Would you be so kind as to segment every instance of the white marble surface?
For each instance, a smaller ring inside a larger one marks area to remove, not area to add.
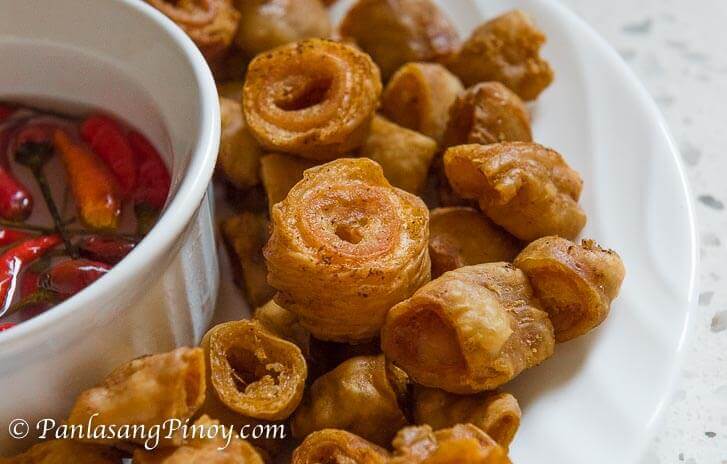
[[[677,389],[655,425],[656,433],[643,464],[685,463],[690,464],[727,464],[727,249],[727,212],[724,207],[727,202],[727,80],[727,0],[561,0],[589,23],[615,47],[645,85],[660,107],[680,148],[695,200],[701,251],[699,306],[693,315],[694,323],[687,342],[685,363],[679,376]]]

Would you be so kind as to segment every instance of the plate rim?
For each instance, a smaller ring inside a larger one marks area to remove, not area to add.
[[[579,28],[579,32],[589,37],[608,64],[618,70],[624,82],[634,90],[640,104],[647,112],[648,117],[654,121],[656,129],[666,142],[669,149],[668,156],[663,154],[676,165],[681,194],[684,198],[687,223],[690,261],[688,283],[688,295],[679,338],[674,349],[674,361],[669,369],[666,387],[661,393],[657,404],[642,433],[642,438],[628,457],[628,462],[636,464],[645,458],[662,423],[666,408],[678,384],[679,373],[685,362],[687,348],[693,337],[695,320],[694,315],[697,304],[700,280],[699,272],[701,259],[699,253],[700,246],[697,226],[698,222],[695,209],[694,196],[686,171],[685,164],[664,116],[643,82],[612,46],[596,29],[569,7],[555,0],[535,0],[575,27]],[[482,0],[472,0],[481,7],[487,2]]]
[[[655,407],[648,416],[648,422],[639,425],[637,431],[639,436],[635,440],[633,446],[625,452],[625,462],[629,464],[637,464],[645,458],[662,421],[661,420],[677,386],[678,375],[685,362],[687,348],[694,333],[694,312],[697,307],[700,263],[697,218],[695,211],[695,199],[690,186],[684,162],[664,117],[653,98],[641,80],[610,43],[590,24],[568,6],[557,0],[502,0],[509,10],[515,8],[526,2],[551,13],[559,21],[576,31],[578,35],[591,42],[595,54],[603,58],[605,65],[612,68],[627,87],[633,90],[635,101],[643,108],[647,118],[653,125],[653,134],[665,141],[669,153],[660,154],[658,159],[663,159],[675,164],[678,180],[679,195],[684,200],[687,225],[687,237],[689,261],[686,304],[679,316],[680,331],[677,342],[669,345],[669,352],[673,354],[673,362],[665,368],[666,381],[658,396]],[[466,0],[467,4],[472,5],[479,14],[476,22],[480,23],[491,18],[487,13],[493,10],[493,5],[486,0]],[[347,0],[346,2],[340,1],[335,7],[339,15],[344,15],[356,0]],[[434,0],[446,13],[450,3],[457,3],[451,0]],[[465,0],[455,0],[463,4]],[[462,26],[455,21],[456,26]]]

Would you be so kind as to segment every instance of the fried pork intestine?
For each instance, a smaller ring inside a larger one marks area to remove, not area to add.
[[[272,211],[272,235],[264,250],[268,268],[268,282],[279,291],[275,298],[277,303],[298,315],[302,324],[317,338],[334,341],[360,342],[374,338],[378,333],[387,312],[391,306],[405,299],[430,279],[430,262],[427,248],[428,236],[428,211],[420,198],[391,186],[384,176],[381,167],[368,158],[341,159],[307,170],[304,177]]]
[[[625,274],[624,264],[618,254],[612,250],[603,249],[594,240],[584,240],[579,244],[557,236],[549,236],[537,240],[528,245],[516,258],[514,264],[528,276],[536,294],[539,298],[553,323],[557,342],[562,342],[581,336],[601,324],[609,314],[611,302],[617,296]]]
[[[382,112],[392,121],[404,127],[417,131],[434,139],[439,145],[442,141],[449,118],[449,111],[457,96],[464,89],[459,79],[440,64],[416,62],[406,64],[397,70],[385,87],[382,99]]]
[[[460,93],[450,108],[448,122],[443,142],[446,147],[465,144],[487,144],[499,142],[512,142],[517,141],[530,142],[532,138],[529,113],[521,99],[514,93],[499,82],[484,82],[473,86]]]
[[[0,464],[64,464],[68,463],[81,464],[117,464],[121,461],[122,453],[112,448],[104,446],[63,439],[45,441],[35,445],[24,453],[8,458],[0,457]]]
[[[290,153],[302,157],[321,161],[330,160],[351,152],[364,142],[382,90],[379,71],[368,56],[352,46],[323,39],[310,39],[279,47],[256,57],[250,64],[244,88],[243,107],[246,120],[252,133],[263,147],[271,151]]]
[[[430,426],[413,426],[402,429],[397,436],[393,443],[394,449],[394,455],[388,464],[511,464],[506,449],[502,447],[483,431],[471,424],[458,424],[450,428],[433,432]]]
[[[352,433],[343,430],[331,429],[327,429],[310,433],[295,451],[292,457],[291,464],[319,464],[323,463],[368,464],[383,464],[388,463],[389,453],[384,449]]]
[[[387,365],[383,355],[354,357],[346,361],[314,382],[302,404],[296,412],[291,423],[294,436],[304,437],[314,431],[331,428],[345,429],[381,446],[387,446],[398,430],[408,424],[400,405],[404,402],[408,380],[403,372],[393,366]]]
[[[204,415],[195,421],[193,425],[194,435],[181,446],[177,448],[159,448],[149,451],[138,449],[134,451],[133,460],[134,464],[186,464],[195,463],[218,464],[264,464],[264,460],[251,444],[241,439],[235,430],[222,430],[225,428],[218,421]],[[225,437],[231,436],[229,443]]]
[[[342,37],[353,40],[358,46],[372,57],[381,70],[384,80],[388,79],[396,70],[406,63],[420,61],[441,61],[453,54],[459,45],[459,37],[453,25],[443,12],[430,0],[359,0],[348,12],[341,25],[340,30]]]
[[[436,278],[444,273],[461,267],[489,262],[512,261],[522,247],[519,241],[485,217],[481,212],[469,207],[448,207],[432,209],[430,213],[430,234],[429,249],[432,266],[432,277]]]
[[[455,192],[463,198],[477,200],[482,211],[494,222],[521,240],[531,241],[544,236],[557,235],[568,238],[575,238],[585,225],[587,217],[578,204],[583,183],[579,174],[568,165],[560,154],[539,144],[523,142],[507,142],[485,145],[462,145],[450,148],[444,153],[444,166],[447,179]]]
[[[332,28],[327,11],[319,0],[234,0],[234,5],[240,13],[240,25],[236,33],[235,43],[246,55],[251,57],[279,46],[309,38],[329,38]]]
[[[253,315],[253,319],[260,322],[263,327],[274,334],[297,345],[306,358],[310,353],[310,332],[300,325],[299,319],[295,314],[280,306],[271,299],[268,303],[256,309]]]
[[[232,0],[145,0],[150,4],[162,12],[183,29],[198,46],[208,62],[213,63],[224,57],[234,38],[240,18],[240,14],[232,5]]]
[[[400,126],[376,115],[371,126],[371,131],[360,151],[360,155],[372,159],[381,165],[385,176],[394,186],[415,194],[420,194],[424,187],[431,163],[437,151],[437,143],[431,138],[412,130]]]
[[[180,348],[171,352],[138,358],[117,368],[108,375],[99,386],[85,391],[79,395],[66,422],[70,425],[86,425],[91,419],[94,424],[119,427],[124,426],[142,425],[148,427],[159,425],[171,419],[178,419],[183,422],[193,416],[203,403],[205,396],[205,365],[203,351],[199,348]],[[180,444],[182,439],[181,433],[176,433],[168,440],[164,437],[162,442],[175,445]],[[118,444],[119,440],[109,437],[92,440],[107,444]],[[144,443],[145,437],[135,437],[137,443]]]
[[[224,177],[237,188],[246,189],[256,185],[260,182],[259,178],[261,150],[257,142],[249,132],[243,118],[241,104],[237,101],[220,96],[221,128],[221,134],[219,154],[217,162],[217,167]]]
[[[541,58],[539,52],[545,41],[545,36],[525,13],[519,10],[513,10],[491,20],[478,27],[464,43],[458,52],[448,64],[449,69],[468,87],[481,82],[492,81],[501,82],[526,101],[533,100],[554,80],[553,71],[548,62]]]
[[[507,448],[512,441],[519,427],[521,418],[521,410],[515,397],[507,392],[490,391],[471,395],[457,395],[438,389],[417,386],[414,391],[414,419],[417,424],[425,424],[430,426],[435,430],[451,427],[460,423],[471,423],[485,432],[503,447]]]
[[[552,355],[555,344],[552,325],[546,313],[541,309],[523,272],[506,263],[489,263],[461,268],[448,272],[421,288],[410,298],[393,307],[389,313],[382,331],[382,348],[388,359],[401,368],[417,383],[455,393],[466,394],[495,389],[515,377],[525,369],[535,366]]]
[[[247,417],[269,420],[277,420],[284,419],[291,415],[302,399],[307,373],[307,366],[301,351],[296,345],[272,334],[257,321],[242,320],[220,324],[212,328],[203,339],[202,345],[209,362],[209,381],[217,398],[232,411]]]

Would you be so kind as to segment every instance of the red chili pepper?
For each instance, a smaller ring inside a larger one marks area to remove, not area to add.
[[[26,219],[32,210],[32,197],[28,190],[10,173],[8,168],[0,164],[0,217],[8,220],[19,221]]]
[[[141,134],[132,130],[128,136],[129,143],[134,151],[135,156],[139,166],[139,180],[137,189],[134,198],[136,203],[145,203],[157,210],[161,210],[165,204],[170,188],[171,180],[169,172],[165,163],[160,155],[151,143]]]
[[[132,130],[128,136],[129,143],[133,150],[139,167],[139,174],[137,188],[134,194],[135,211],[140,232],[146,233],[157,219],[168,197],[171,183],[171,178],[167,167],[160,155],[151,143],[141,134]]]
[[[26,269],[22,274],[20,278],[19,289],[20,298],[23,299],[35,293],[40,287],[40,280],[41,274],[31,269]]]
[[[18,284],[17,280],[23,268],[62,242],[61,238],[57,235],[50,235],[29,239],[20,243],[5,251],[0,257],[0,316],[7,310],[11,303]]]
[[[0,324],[0,332],[3,332],[10,329],[11,328],[16,326],[18,324],[12,323],[2,323],[4,324]]]
[[[81,123],[80,130],[81,135],[83,139],[90,143],[100,130],[106,123],[106,121],[111,119],[101,115],[93,115],[88,117]]]
[[[58,295],[42,287],[41,283],[42,273],[35,270],[32,266],[21,273],[19,288],[20,299],[10,307],[9,312],[23,311],[24,319],[32,318],[48,309],[61,300]]]
[[[10,170],[9,163],[6,156],[11,136],[11,131],[7,128],[0,131],[0,217],[8,220],[19,221],[25,220],[30,214],[33,208],[33,200],[30,192],[21,182],[17,180]]]
[[[35,143],[39,144],[46,143],[48,144],[52,143],[53,131],[58,127],[50,124],[34,123],[30,124],[26,125],[19,129],[15,137],[14,145],[15,149],[20,146],[27,143]]]
[[[0,164],[0,217],[8,220],[19,221],[25,220],[29,216],[32,209],[32,197],[29,191],[12,175],[7,167]]]
[[[121,200],[115,178],[102,161],[94,154],[84,146],[73,141],[64,130],[56,130],[54,134],[54,145],[62,160],[65,168],[81,221],[89,228],[95,230],[112,230],[117,229],[121,212]]]
[[[135,242],[112,236],[92,235],[87,236],[80,240],[77,246],[81,255],[86,258],[97,261],[113,265],[121,261],[136,246]]]
[[[47,271],[41,279],[41,284],[44,288],[53,292],[63,298],[67,298],[74,295],[90,285],[108,272],[112,266],[100,262],[83,259],[71,259],[56,264]]]
[[[32,236],[28,233],[27,232],[11,229],[0,228],[0,248],[26,239]]]
[[[2,104],[0,104],[0,123],[2,122],[9,117],[15,112],[16,108],[8,105]]]
[[[96,154],[100,156],[114,174],[119,182],[122,194],[126,197],[132,193],[136,186],[138,173],[137,163],[133,152],[125,136],[123,128],[114,120],[104,115],[93,115],[86,119],[80,127],[81,136]]]
[[[17,304],[19,308],[24,314],[24,318],[31,318],[43,312],[52,306],[56,301],[56,296],[41,287],[41,274],[32,269],[27,269],[21,274],[19,286],[20,301]]]

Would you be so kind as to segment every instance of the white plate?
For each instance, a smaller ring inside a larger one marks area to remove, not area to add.
[[[591,335],[557,346],[555,356],[539,367],[526,372],[505,388],[516,394],[523,408],[523,422],[512,448],[512,458],[515,463],[568,464],[637,463],[649,440],[651,429],[669,392],[681,356],[682,344],[695,298],[695,275],[697,252],[693,211],[678,154],[656,107],[618,55],[581,20],[555,2],[538,0],[443,0],[438,2],[450,15],[464,35],[487,18],[511,8],[520,8],[529,13],[549,38],[543,53],[556,71],[556,80],[532,107],[535,140],[560,151],[585,180],[582,204],[588,215],[588,225],[582,234],[618,251],[626,263],[626,281],[607,321]],[[351,2],[342,2],[335,11],[338,18]]]

